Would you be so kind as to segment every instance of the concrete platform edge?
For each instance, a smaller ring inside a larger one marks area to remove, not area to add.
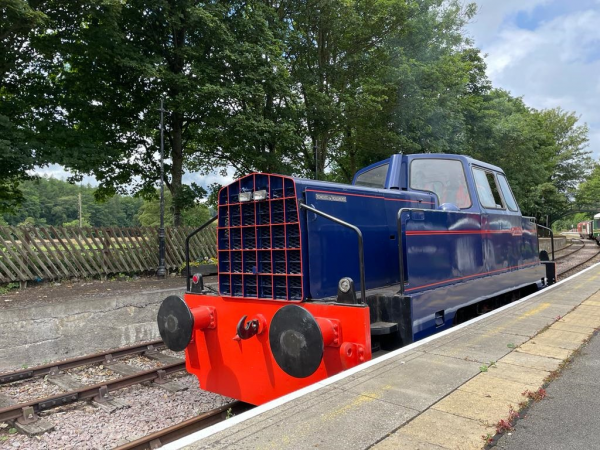
[[[162,447],[168,450],[180,449],[251,419],[299,398],[363,371],[373,366],[408,352],[413,351],[426,344],[457,332],[482,320],[487,319],[531,300],[536,297],[549,292],[569,281],[571,281],[600,266],[598,263],[570,277],[560,281],[554,285],[530,295],[520,300],[500,308],[486,315],[477,318],[412,344],[348,370],[322,381],[255,408],[247,412],[205,429]]]

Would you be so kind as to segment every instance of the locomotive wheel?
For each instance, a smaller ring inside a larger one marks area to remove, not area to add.
[[[272,353],[276,362],[283,371],[296,378],[305,378],[313,374],[317,369],[322,361],[324,346],[322,334],[317,322],[310,312],[303,308],[296,305],[287,305],[278,310],[274,315],[269,328],[269,340]]]
[[[178,296],[173,295],[166,298],[162,303],[159,309],[157,319],[158,326],[161,337],[168,348],[174,351],[181,351],[185,349],[191,340],[194,323],[194,318],[187,304]]]

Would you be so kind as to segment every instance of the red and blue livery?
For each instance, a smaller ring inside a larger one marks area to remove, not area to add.
[[[239,179],[220,190],[217,215],[218,295],[205,290],[201,278],[190,279],[183,299],[173,295],[164,300],[158,315],[159,330],[166,345],[175,350],[186,350],[187,371],[197,376],[203,389],[258,405],[369,360],[375,351],[397,348],[425,337],[555,281],[554,263],[540,260],[536,224],[531,218],[523,217],[502,169],[464,156],[440,154],[396,155],[358,171],[350,185],[257,173]]]

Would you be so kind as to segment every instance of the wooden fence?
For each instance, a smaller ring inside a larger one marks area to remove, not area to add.
[[[127,228],[18,227],[0,227],[0,283],[36,280],[53,280],[76,277],[103,276],[111,274],[152,272],[156,271],[158,264],[158,229],[149,227]],[[165,262],[167,269],[176,270],[185,262],[185,238],[194,228],[166,228],[165,233]],[[190,239],[190,260],[216,256],[216,227],[209,227]]]

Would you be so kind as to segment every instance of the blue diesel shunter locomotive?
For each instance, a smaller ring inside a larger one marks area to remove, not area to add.
[[[439,154],[396,155],[359,171],[349,185],[258,173],[245,176],[220,190],[217,219],[218,275],[219,295],[205,292],[200,278],[190,279],[184,299],[169,297],[163,302],[158,317],[159,329],[167,345],[175,350],[186,349],[187,370],[198,376],[202,388],[258,405],[370,359],[374,350],[396,348],[432,334],[555,281],[553,262],[540,261],[536,225],[532,219],[522,216],[502,169],[464,156]]]

